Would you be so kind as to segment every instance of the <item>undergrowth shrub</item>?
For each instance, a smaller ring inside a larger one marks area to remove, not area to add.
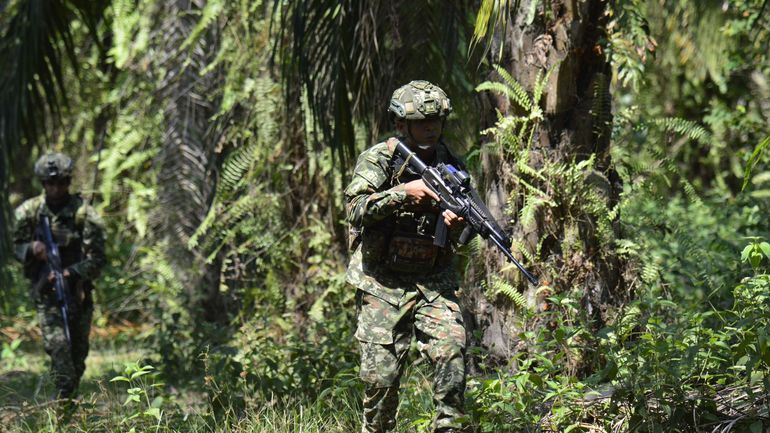
[[[520,306],[517,311],[525,322],[541,324],[524,330],[519,337],[523,349],[505,365],[485,364],[484,349],[472,349],[480,358],[480,374],[469,381],[467,406],[475,431],[630,431],[638,432],[693,431],[761,431],[770,426],[767,407],[770,366],[768,303],[770,288],[767,271],[770,260],[768,205],[743,195],[727,199],[716,192],[700,197],[694,192],[663,196],[655,174],[628,187],[620,206],[623,238],[615,242],[618,253],[630,260],[638,277],[633,300],[617,308],[604,328],[592,333],[579,319],[580,294],[567,291],[546,297],[551,309],[537,311]]]

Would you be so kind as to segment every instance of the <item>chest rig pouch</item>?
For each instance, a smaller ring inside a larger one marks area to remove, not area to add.
[[[53,240],[58,245],[63,267],[67,267],[82,260],[82,253],[81,248],[85,214],[85,208],[82,207],[82,202],[79,197],[73,195],[73,202],[55,214],[46,211],[50,221]],[[38,241],[44,238],[38,226],[37,226],[35,237]],[[38,215],[44,212],[42,205]]]
[[[387,246],[387,266],[391,271],[403,273],[428,273],[436,266],[440,251],[438,247],[433,244],[433,235],[437,218],[436,214],[430,213],[400,212],[396,217],[396,223]]]

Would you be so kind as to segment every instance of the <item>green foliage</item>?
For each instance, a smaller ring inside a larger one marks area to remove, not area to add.
[[[667,131],[672,131],[686,136],[692,140],[696,141],[703,145],[708,145],[712,140],[711,134],[695,122],[677,118],[667,118],[656,120],[655,123],[663,127]]]
[[[610,245],[614,240],[613,224],[618,210],[609,208],[608,182],[604,175],[594,169],[594,155],[584,160],[570,163],[546,161],[536,168],[529,165],[532,155],[531,146],[534,134],[543,118],[543,113],[538,104],[544,84],[548,79],[549,74],[537,79],[532,97],[526,94],[521,86],[510,77],[501,73],[507,84],[483,83],[478,89],[496,90],[510,97],[528,112],[522,115],[500,116],[496,126],[483,132],[493,135],[497,144],[509,155],[513,165],[509,175],[515,187],[511,192],[509,211],[514,214],[525,229],[531,229],[536,223],[536,214],[552,213],[555,218],[545,218],[556,222],[568,221],[561,228],[551,227],[546,232],[563,231],[557,238],[564,240],[560,250],[565,255],[564,261],[569,262],[568,254],[584,254],[589,246],[584,244],[576,222],[589,220],[594,223],[593,229],[597,235],[600,245]],[[534,256],[525,248],[518,248],[530,261],[537,261],[541,252],[539,246]],[[544,269],[539,273],[546,276],[551,272]],[[572,285],[568,282],[565,287]]]
[[[517,309],[525,309],[528,307],[526,297],[509,283],[501,279],[497,278],[492,281],[491,287],[494,295],[502,294],[510,300]]]
[[[312,142],[313,148],[332,147],[337,163],[335,167],[347,175],[347,162],[354,158],[361,145],[356,142],[356,126],[363,123],[367,128],[367,143],[389,130],[387,113],[383,104],[399,84],[418,78],[441,84],[443,88],[449,89],[457,115],[452,121],[472,129],[477,115],[473,107],[472,85],[477,70],[465,61],[474,11],[471,3],[455,0],[372,2],[324,0],[302,0],[295,2],[274,1],[273,44],[287,100],[295,104],[299,95],[306,95],[310,109],[308,113],[318,134]]]
[[[770,135],[757,145],[757,146],[752,153],[747,163],[743,179],[743,184],[741,189],[745,190],[750,180],[752,171],[770,144]],[[754,183],[765,183],[768,179],[768,172],[764,172],[754,177]],[[767,193],[767,190],[757,192]]]
[[[111,29],[114,40],[108,52],[113,59],[116,67],[121,69],[129,65],[148,48],[150,36],[152,14],[150,12],[154,2],[150,0],[145,0],[138,2],[131,0],[113,0],[112,5],[112,12],[113,16]]]
[[[471,53],[481,45],[483,49],[483,58],[487,53],[493,46],[492,40],[496,34],[504,34],[507,28],[515,22],[520,10],[520,0],[483,0],[480,5],[476,16],[470,48]],[[540,0],[531,0],[522,24],[529,26],[534,22],[541,4]],[[500,60],[504,51],[504,37],[498,47],[498,51],[492,55],[496,62]],[[542,7],[543,13],[547,16],[549,3],[545,2]]]
[[[0,353],[0,358],[7,367],[12,369],[15,368],[23,369],[29,367],[26,358],[18,353],[18,349],[22,342],[21,338],[16,338],[9,342],[2,342],[2,350]]]
[[[627,47],[611,54],[615,70],[616,122],[613,138],[617,146],[636,152],[645,152],[655,148],[672,158],[694,187],[703,189],[716,188],[735,196],[740,189],[746,160],[759,142],[767,136],[770,113],[763,102],[769,96],[767,50],[760,41],[769,39],[770,31],[766,26],[753,26],[752,23],[761,22],[760,13],[765,2],[752,0],[726,3],[678,1],[674,2],[641,2],[633,0],[618,3],[615,9],[617,19],[613,25],[612,46]],[[628,70],[637,70],[636,78],[627,81],[623,74]],[[615,57],[636,58],[625,62]]]
[[[498,121],[495,127],[482,132],[482,134],[504,134],[505,138],[497,141],[508,145],[506,149],[514,154],[521,151],[521,159],[517,159],[519,170],[529,170],[526,162],[529,148],[531,145],[533,136],[543,118],[543,111],[539,104],[543,91],[554,68],[550,68],[543,77],[539,71],[537,75],[531,97],[527,92],[507,71],[498,65],[494,65],[495,69],[502,78],[504,82],[484,82],[476,87],[477,92],[488,90],[502,94],[514,102],[525,112],[521,115],[505,116],[498,112]]]
[[[762,382],[768,371],[766,352],[767,325],[762,310],[769,289],[766,274],[756,274],[738,285],[733,292],[734,302],[730,308],[719,308],[715,299],[696,310],[675,293],[665,296],[645,295],[633,304],[642,313],[633,319],[637,330],[631,339],[609,328],[605,334],[603,346],[607,351],[608,366],[605,370],[606,378],[617,384],[613,398],[619,406],[624,405],[629,412],[627,423],[643,422],[646,430],[663,426],[692,429],[707,425],[728,425],[737,411],[744,413],[745,418],[737,420],[743,427],[753,424],[764,415],[753,408],[762,396],[754,387]]]
[[[649,55],[654,53],[657,42],[650,34],[649,25],[645,16],[644,2],[640,0],[626,0],[613,3],[610,12],[612,19],[608,27],[608,55],[614,70],[614,77],[622,86],[632,88],[635,92],[643,82],[646,68],[645,64]]]
[[[687,286],[675,281],[662,290],[660,283],[644,284],[637,299],[626,305],[613,322],[594,335],[585,332],[585,328],[554,312],[537,313],[547,325],[524,333],[519,337],[528,343],[528,349],[512,358],[507,366],[491,368],[482,360],[482,374],[469,382],[467,408],[476,431],[574,431],[619,429],[623,431],[701,431],[706,428],[734,428],[747,432],[768,415],[764,406],[770,371],[770,324],[766,316],[770,294],[770,258],[763,250],[764,241],[756,240],[744,249],[745,263],[754,260],[753,276],[742,279],[733,289],[728,285],[693,304]],[[578,305],[573,295],[549,297],[552,303],[576,312]],[[599,343],[595,357],[581,358],[581,348]],[[582,365],[591,366],[588,375],[574,374]],[[737,254],[733,251],[724,253],[724,258]],[[726,304],[721,299],[733,299]]]
[[[166,399],[159,391],[165,384],[156,381],[158,373],[152,365],[141,365],[137,363],[126,363],[123,375],[114,376],[109,382],[122,382],[126,384],[126,398],[123,404],[126,412],[119,424],[130,426],[132,431],[141,426],[149,426],[151,422],[160,427],[164,417],[163,408]]]
[[[576,293],[566,293],[549,296],[547,302],[553,307],[539,312],[531,310],[525,312],[526,321],[536,318],[544,325],[526,328],[516,336],[522,343],[526,342],[526,350],[516,353],[502,365],[496,365],[494,358],[483,356],[483,349],[475,348],[482,353],[479,367],[482,373],[470,379],[466,400],[471,425],[479,432],[510,431],[534,432],[539,431],[571,431],[579,427],[585,428],[591,425],[585,420],[591,416],[588,401],[592,390],[590,384],[583,380],[576,373],[587,366],[597,365],[598,358],[586,357],[586,349],[590,347],[594,338],[584,325],[579,323],[580,295]]]
[[[474,17],[465,2],[279,2],[213,1],[182,16],[188,31],[171,52],[159,52],[168,2],[114,0],[100,25],[112,38],[91,38],[80,20],[64,17],[71,29],[80,75],[65,64],[60,77],[42,74],[39,85],[14,87],[13,92],[38,92],[40,105],[55,114],[57,97],[46,102],[47,92],[66,87],[71,108],[62,110],[62,127],[51,129],[48,122],[27,122],[30,127],[50,130],[50,147],[73,152],[79,164],[78,185],[88,187],[98,141],[97,126],[106,118],[106,139],[99,163],[98,205],[107,222],[109,265],[98,284],[98,326],[125,321],[146,323],[151,331],[131,343],[148,346],[174,388],[161,386],[152,367],[134,362],[106,388],[84,394],[79,416],[64,428],[75,431],[354,431],[360,427],[361,382],[357,379],[353,291],[345,284],[340,165],[328,147],[351,153],[385,128],[381,105],[392,89],[382,84],[411,79],[419,65],[431,64],[426,76],[451,90],[461,132],[448,130],[446,135],[463,138],[462,128],[477,124],[470,92],[485,68],[472,72],[450,54],[483,44],[515,21],[530,24],[550,13],[554,2],[530,1],[528,10],[518,10],[519,1],[484,0],[477,15],[474,40],[469,33]],[[516,353],[502,365],[478,347],[480,374],[470,377],[467,398],[469,422],[476,431],[757,431],[768,416],[763,406],[768,388],[770,282],[768,278],[767,136],[768,114],[767,9],[763,0],[715,2],[629,0],[612,3],[607,53],[612,63],[614,89],[607,93],[607,75],[596,79],[591,109],[595,137],[603,137],[612,118],[612,156],[625,186],[619,205],[610,198],[599,154],[555,162],[538,153],[536,133],[551,118],[540,107],[550,70],[527,89],[500,66],[493,67],[502,82],[476,86],[509,97],[515,115],[498,117],[489,151],[502,153],[510,176],[507,216],[530,228],[544,220],[543,240],[515,236],[514,246],[551,284],[524,296],[514,269],[502,268],[502,277],[481,283],[492,301],[513,305],[522,327]],[[157,242],[157,203],[163,189],[185,188],[184,180],[159,177],[169,95],[157,90],[178,71],[194,70],[193,79],[218,76],[212,90],[199,97],[211,110],[208,160],[217,179],[189,236],[177,251],[213,266],[217,277],[209,288],[224,304],[205,320],[190,305],[194,294],[173,262],[168,243]],[[2,312],[4,369],[42,368],[43,361],[26,352],[34,319],[18,266],[7,267],[13,288],[2,287]],[[604,328],[593,330],[582,288],[589,259],[616,255],[633,264],[622,277],[633,283],[634,301],[608,308]],[[418,364],[405,375],[398,432],[427,429],[432,415],[429,368]],[[43,404],[20,409],[11,430],[56,431],[56,413]],[[21,168],[37,154],[0,163],[0,181],[4,186],[9,165],[19,162],[9,192],[23,196],[35,188]],[[199,64],[194,52],[217,34],[216,55]],[[0,14],[0,24],[8,24],[27,2],[18,0]],[[69,53],[68,42],[48,40],[53,53]],[[468,254],[481,250],[477,239]]]
[[[765,260],[770,260],[770,243],[758,241],[758,238],[754,238],[752,242],[744,248],[741,254],[741,261],[745,263],[749,263],[754,271],[757,271]]]

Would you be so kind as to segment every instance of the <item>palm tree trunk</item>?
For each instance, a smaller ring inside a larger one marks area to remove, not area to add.
[[[0,286],[5,288],[8,283],[9,278],[6,274],[6,270],[5,266],[11,250],[10,233],[11,222],[9,205],[8,204],[8,185],[7,181],[8,175],[6,167],[7,155],[4,145],[0,150],[0,254],[0,277]],[[2,138],[2,132],[0,132],[0,141]],[[0,125],[0,131],[3,130],[2,125]]]
[[[160,89],[158,95],[164,118],[164,142],[157,162],[160,167],[158,181],[159,187],[158,232],[167,245],[167,256],[186,292],[188,306],[196,317],[212,322],[227,319],[219,289],[220,263],[206,263],[204,257],[187,247],[187,243],[205,216],[214,196],[216,181],[216,145],[210,119],[215,112],[214,102],[209,99],[215,87],[215,73],[202,74],[203,69],[213,60],[217,50],[216,35],[210,30],[195,40],[189,48],[180,49],[191,34],[197,23],[204,1],[176,0],[163,2],[158,14],[161,20],[156,38],[159,44],[154,70],[164,75],[160,76]]]
[[[489,53],[491,63],[498,63],[531,93],[537,76],[552,68],[539,104],[546,114],[534,131],[527,166],[544,174],[545,179],[533,178],[525,180],[552,199],[554,204],[537,208],[533,224],[524,225],[517,217],[525,205],[527,190],[521,185],[527,174],[516,169],[516,163],[509,154],[498,150],[486,151],[482,154],[483,187],[489,207],[502,219],[506,206],[514,220],[513,237],[521,241],[525,250],[537,257],[532,267],[549,288],[526,287],[526,280],[510,273],[506,279],[526,292],[530,307],[541,310],[551,308],[545,299],[550,294],[568,292],[579,296],[584,323],[595,329],[606,321],[608,308],[624,299],[623,264],[615,254],[606,233],[599,233],[599,215],[580,197],[562,197],[568,180],[559,177],[557,167],[570,167],[593,156],[595,162],[580,174],[585,184],[579,187],[580,194],[593,194],[601,198],[606,211],[612,210],[618,201],[622,185],[613,167],[609,151],[611,124],[609,93],[610,67],[601,44],[606,31],[608,2],[603,0],[564,0],[545,2],[522,0],[508,27],[494,35]],[[501,356],[509,356],[520,342],[515,337],[520,331],[515,312],[503,299],[492,299],[473,290],[473,298],[470,302],[472,323],[482,331],[479,343]],[[520,114],[521,109],[502,96],[486,93],[480,96],[483,129],[493,127],[497,119],[495,108],[505,115]],[[500,276],[501,260],[498,254],[488,254],[482,267],[488,282]],[[531,23],[526,22],[532,2],[537,2],[537,13]],[[610,225],[610,239],[618,235],[617,217]],[[495,73],[490,76],[490,81],[504,81]]]

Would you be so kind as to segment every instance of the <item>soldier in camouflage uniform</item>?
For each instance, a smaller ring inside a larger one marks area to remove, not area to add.
[[[73,167],[73,160],[60,152],[42,156],[35,165],[35,173],[43,182],[44,194],[26,201],[15,210],[15,225],[13,233],[16,258],[22,262],[25,274],[32,282],[32,296],[37,308],[45,349],[51,359],[51,377],[57,389],[56,398],[71,398],[76,391],[85,369],[85,361],[89,348],[88,338],[90,330],[93,307],[92,293],[94,280],[105,263],[103,225],[96,212],[77,194],[70,194],[69,189]],[[47,254],[39,223],[41,213],[48,216],[54,241],[59,247],[64,278],[69,291],[69,324],[71,339],[71,347],[67,342],[61,310],[56,300],[52,274],[47,265]]]
[[[395,427],[399,382],[404,369],[412,338],[416,338],[420,353],[429,359],[434,367],[433,393],[437,413],[433,424],[436,432],[455,432],[462,428],[465,370],[466,335],[457,297],[458,280],[452,242],[442,249],[432,244],[437,219],[442,217],[450,230],[450,238],[457,239],[463,220],[450,211],[441,212],[437,205],[438,197],[394,155],[394,148],[400,139],[425,162],[432,165],[442,162],[459,164],[441,140],[444,119],[452,111],[450,100],[442,89],[425,81],[413,81],[395,90],[388,108],[400,135],[371,147],[360,155],[351,182],[345,191],[347,217],[351,227],[351,257],[346,280],[357,288],[358,323],[355,335],[361,346],[360,376],[365,383],[363,432],[385,432]]]

